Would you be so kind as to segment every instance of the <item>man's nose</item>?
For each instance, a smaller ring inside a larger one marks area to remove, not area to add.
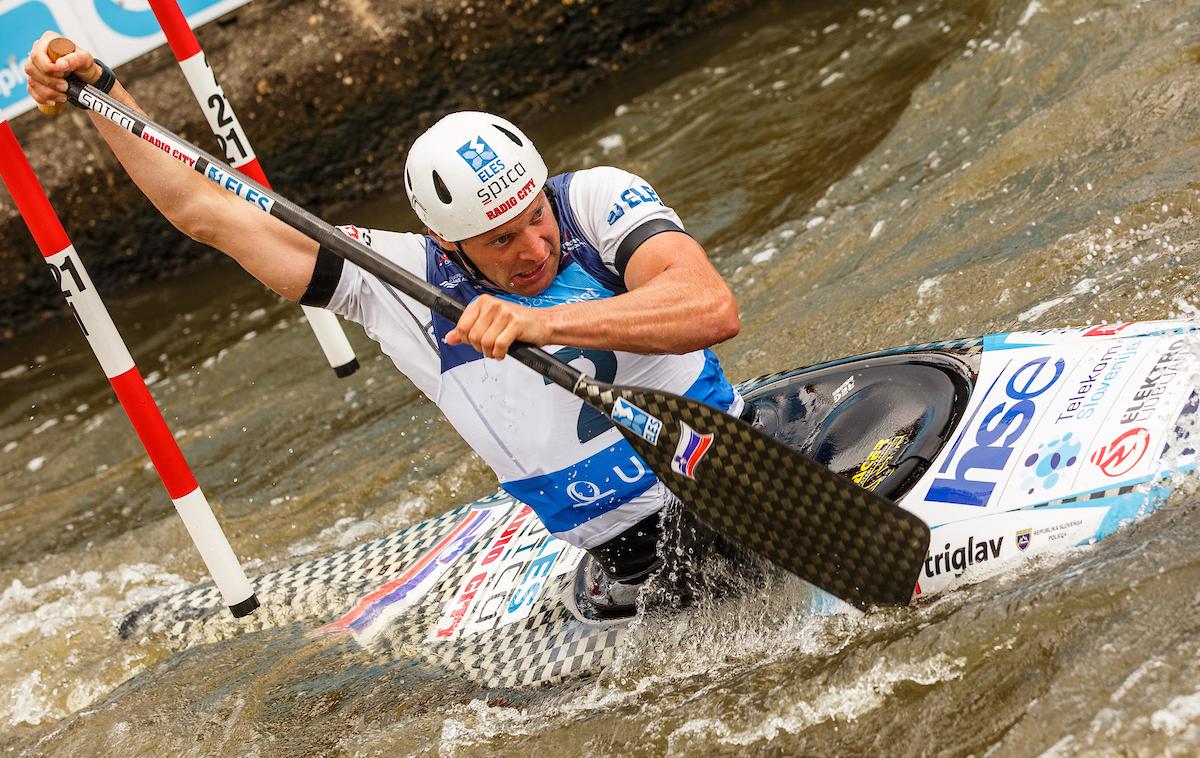
[[[536,227],[530,226],[523,231],[520,237],[520,249],[519,256],[524,259],[537,260],[541,258],[542,252],[542,236],[539,232]]]

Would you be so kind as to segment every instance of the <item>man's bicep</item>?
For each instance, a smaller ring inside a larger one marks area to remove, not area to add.
[[[689,235],[680,231],[663,231],[649,237],[628,255],[624,270],[624,281],[628,289],[632,290],[644,285],[670,268],[675,268],[706,279],[712,277],[720,281],[720,276],[712,266],[703,247]]]
[[[319,246],[317,242],[270,215],[254,208],[244,201],[228,196],[221,196],[213,212],[219,217],[207,228],[212,229],[203,241],[221,250],[232,257],[259,281],[282,296],[295,301],[303,295],[311,280]]]

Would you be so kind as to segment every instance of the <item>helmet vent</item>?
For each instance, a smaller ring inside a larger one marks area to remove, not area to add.
[[[435,189],[439,198],[444,204],[449,205],[452,203],[452,197],[447,186],[444,181],[440,176],[437,171],[432,171],[432,177]]]
[[[405,176],[406,184],[410,193],[413,192],[413,186],[411,178],[411,174],[409,171],[405,171]]]
[[[505,135],[519,147],[523,147],[523,143],[521,139],[509,130],[498,124],[492,124],[496,129]]]

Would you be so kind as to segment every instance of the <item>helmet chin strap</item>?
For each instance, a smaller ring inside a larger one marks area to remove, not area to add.
[[[453,242],[453,250],[443,248],[452,262],[465,271],[469,277],[477,283],[503,291],[507,291],[485,275],[464,251],[460,242]],[[556,193],[548,184],[543,189],[547,197],[551,211],[556,221],[559,217]],[[560,270],[563,262],[560,258]]]
[[[503,288],[498,285],[483,273],[466,254],[462,247],[460,242],[453,242],[454,250],[447,250],[448,255],[453,262],[467,273],[469,277],[478,283],[504,291]]]

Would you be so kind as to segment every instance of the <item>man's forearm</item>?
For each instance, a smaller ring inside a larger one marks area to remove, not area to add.
[[[736,335],[740,327],[735,300],[725,285],[681,271],[664,273],[641,287],[612,298],[562,305],[547,309],[545,313],[550,325],[551,343],[644,353],[679,354],[712,346]]]
[[[203,178],[160,150],[138,138],[99,115],[89,111],[88,115],[124,169],[147,198],[177,229],[194,238],[205,242],[203,228],[206,214],[201,211],[201,199],[220,191]],[[132,97],[118,81],[109,95],[145,114]]]

